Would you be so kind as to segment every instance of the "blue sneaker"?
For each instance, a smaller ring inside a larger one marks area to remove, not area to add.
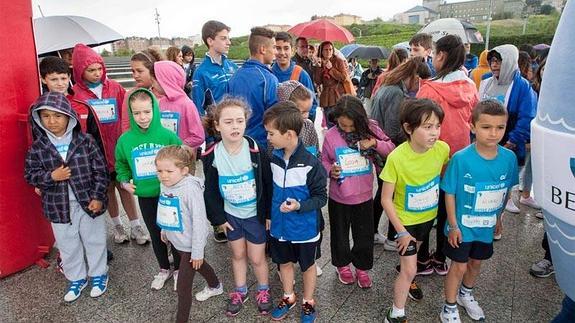
[[[83,289],[87,286],[87,280],[85,279],[81,279],[76,281],[71,281],[68,287],[67,293],[65,294],[64,299],[67,302],[72,302],[79,298]]]
[[[284,297],[280,300],[279,304],[275,307],[271,313],[271,317],[273,321],[274,320],[278,321],[284,319],[287,315],[290,309],[294,307],[296,304],[296,299],[294,295],[292,303],[289,299],[288,297]]]
[[[307,303],[302,304],[301,321],[303,323],[312,323],[316,321],[317,317],[317,313],[314,308],[314,306],[306,302]]]
[[[105,274],[100,276],[92,277],[91,282],[92,280],[92,288],[90,294],[91,297],[93,298],[101,296],[107,289],[108,276],[109,275]]]

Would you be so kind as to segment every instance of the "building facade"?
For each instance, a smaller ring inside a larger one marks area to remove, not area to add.
[[[466,21],[472,22],[487,21],[489,14],[490,2],[491,4],[491,17],[508,18],[520,18],[523,12],[525,4],[524,1],[518,0],[476,0],[460,2],[450,2],[438,0],[423,0],[423,7],[429,8],[439,13],[439,18],[455,18]]]
[[[354,24],[360,24],[364,23],[360,16],[348,14],[344,14],[342,13],[337,15],[333,16],[333,19],[335,23],[341,26],[346,26]]]
[[[417,24],[424,25],[432,21],[437,19],[439,17],[439,13],[427,7],[421,6],[416,6],[402,13],[396,14],[393,19],[396,22],[403,24]]]

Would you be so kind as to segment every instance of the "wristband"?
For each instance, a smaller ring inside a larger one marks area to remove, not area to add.
[[[399,232],[395,235],[395,239],[401,238],[401,237],[409,235],[409,232],[407,231],[401,231],[403,232]]]
[[[451,232],[451,231],[455,231],[459,230],[459,227],[457,226],[453,226],[453,227],[449,225],[448,226],[448,231]]]

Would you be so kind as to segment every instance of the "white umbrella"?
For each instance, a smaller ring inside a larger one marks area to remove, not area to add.
[[[124,38],[122,35],[105,25],[99,22],[89,18],[78,16],[48,16],[34,19],[34,31],[37,51],[38,55],[74,47],[76,44],[81,43],[91,46],[97,46],[112,42]]]
[[[481,33],[472,24],[453,18],[443,18],[431,22],[419,31],[418,33],[427,33],[432,35],[434,43],[435,42],[444,36],[451,34],[458,35],[464,43],[483,43],[483,39]]]

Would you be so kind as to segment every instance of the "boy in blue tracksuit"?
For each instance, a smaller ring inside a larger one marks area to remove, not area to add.
[[[316,283],[315,255],[320,235],[321,208],[327,203],[327,173],[317,158],[308,152],[298,137],[303,125],[303,120],[298,109],[288,102],[280,102],[265,112],[263,119],[270,143],[274,146],[271,162],[273,178],[273,188],[270,231],[272,260],[279,265],[284,293],[278,305],[272,312],[272,320],[280,320],[287,316],[289,309],[295,305],[296,299],[293,288],[294,274],[294,264],[299,263],[303,276],[303,292],[301,322],[314,322],[317,316],[313,295]]]
[[[192,95],[192,99],[202,117],[208,107],[217,103],[229,91],[228,82],[238,68],[236,64],[227,58],[226,54],[228,53],[231,42],[229,36],[230,27],[218,21],[211,20],[205,23],[202,28],[202,38],[208,49],[205,58],[195,71],[193,76]]]
[[[300,66],[291,60],[293,44],[292,36],[286,32],[278,32],[275,37],[276,59],[271,68],[272,72],[278,79],[280,83],[290,80],[298,81],[306,87],[312,94],[313,102],[308,117],[311,121],[315,120],[316,109],[318,104],[313,83],[309,74]]]
[[[266,132],[262,123],[262,118],[265,111],[277,102],[277,95],[278,79],[272,73],[267,65],[271,64],[275,56],[275,33],[271,30],[261,27],[256,27],[251,29],[251,33],[249,39],[250,59],[248,59],[231,79],[229,83],[229,92],[232,96],[236,96],[246,100],[251,110],[251,115],[247,123],[246,135],[254,139],[264,152],[267,148]]]

